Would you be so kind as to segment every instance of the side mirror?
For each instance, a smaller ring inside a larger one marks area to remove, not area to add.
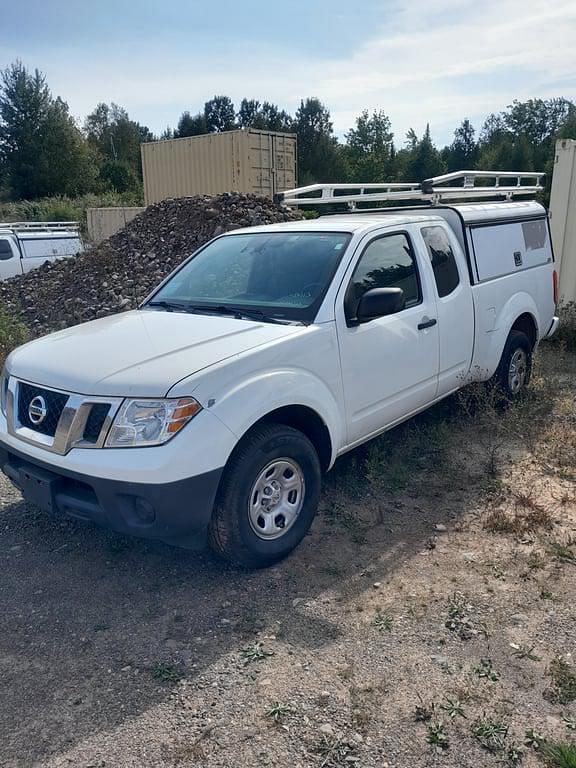
[[[392,287],[390,288],[376,288],[368,290],[362,297],[359,303],[356,314],[356,319],[357,323],[364,323],[374,319],[396,313],[404,309],[405,305],[405,300],[402,288]]]

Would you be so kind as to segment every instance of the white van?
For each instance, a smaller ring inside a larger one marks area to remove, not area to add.
[[[208,538],[215,551],[251,568],[272,564],[288,554],[305,537],[317,510],[322,476],[341,455],[453,393],[470,381],[494,379],[512,400],[529,384],[532,356],[539,342],[556,331],[556,277],[546,211],[537,201],[509,201],[541,190],[537,174],[532,184],[520,184],[525,175],[501,173],[493,187],[450,187],[453,175],[435,179],[433,185],[391,185],[389,190],[322,185],[286,193],[285,203],[312,201],[416,200],[436,204],[407,209],[363,211],[238,230],[216,237],[189,257],[135,310],[80,325],[25,344],[9,355],[1,381],[0,467],[30,502],[42,508],[97,522],[119,531],[192,547]],[[441,205],[445,200],[481,201]],[[490,196],[504,202],[484,202]]]
[[[77,255],[85,250],[79,231],[79,226],[77,222],[13,222],[11,223],[0,223],[0,279],[4,279],[25,273],[40,266],[46,262]]]

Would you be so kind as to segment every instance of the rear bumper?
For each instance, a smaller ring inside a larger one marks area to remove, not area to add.
[[[45,510],[93,522],[119,532],[163,541],[169,544],[190,548],[199,548],[203,545],[222,471],[218,469],[185,479],[163,484],[133,482],[105,479],[65,470],[37,460],[30,460],[28,456],[0,442],[0,467],[4,473],[21,491],[25,500]]]
[[[555,334],[559,325],[559,317],[555,316],[554,316],[551,324],[545,336],[545,338],[549,338]]]

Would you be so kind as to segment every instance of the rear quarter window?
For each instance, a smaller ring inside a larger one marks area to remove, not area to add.
[[[13,257],[13,253],[10,242],[7,238],[0,238],[0,260],[7,260]]]
[[[423,227],[421,231],[431,261],[438,293],[440,298],[446,297],[456,289],[460,281],[458,269],[453,250],[446,232],[441,226]]]

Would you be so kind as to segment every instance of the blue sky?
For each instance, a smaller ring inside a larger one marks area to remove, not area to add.
[[[222,0],[212,3],[183,0],[130,2],[106,0],[89,3],[66,0],[0,0],[0,68],[16,58],[43,71],[53,92],[65,99],[80,122],[99,101],[113,101],[127,108],[131,116],[156,131],[175,123],[183,110],[197,111],[214,93],[227,93],[238,103],[243,96],[270,100],[293,112],[303,97],[319,96],[330,109],[337,134],[343,135],[363,108],[382,109],[390,116],[398,145],[410,126],[420,134],[429,120],[433,136],[440,143],[446,142],[461,119],[468,116],[478,128],[488,112],[501,110],[515,98],[563,96],[576,99],[576,2],[564,0],[485,0],[478,2],[463,0],[298,0],[284,3],[255,0]]]

